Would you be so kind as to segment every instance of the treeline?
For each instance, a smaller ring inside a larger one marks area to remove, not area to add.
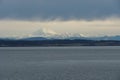
[[[75,40],[38,40],[40,41],[36,40],[31,41],[27,40],[29,41],[25,40],[0,40],[0,47],[25,47],[40,46],[120,46],[120,41],[113,41],[107,40],[109,41],[105,40],[98,41],[92,40],[83,40],[77,39]]]

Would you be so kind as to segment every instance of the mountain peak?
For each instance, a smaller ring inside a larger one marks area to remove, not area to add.
[[[58,33],[54,31],[47,28],[42,28],[34,32],[31,36],[34,37],[40,37],[51,38],[60,39],[73,38],[74,37],[75,38],[79,38],[83,36],[83,35],[76,33],[67,33],[69,32],[62,33]]]
[[[57,35],[57,33],[56,32],[51,30],[47,28],[44,28],[40,29],[34,32],[32,35],[38,37],[51,37],[55,35]]]

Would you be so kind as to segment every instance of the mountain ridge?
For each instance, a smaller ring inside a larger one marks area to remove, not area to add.
[[[107,40],[105,41],[110,40],[120,41],[120,36],[118,35],[116,36],[110,36],[96,37],[89,37],[75,36],[61,37],[45,37],[37,36],[39,37],[36,36],[30,37],[16,38],[0,38],[0,40],[55,40],[53,39],[57,40],[55,39],[62,40],[66,39],[71,40],[79,39],[90,40]]]

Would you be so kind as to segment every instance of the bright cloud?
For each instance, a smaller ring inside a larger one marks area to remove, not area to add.
[[[54,31],[58,33],[67,33],[65,32],[74,33],[78,33],[88,36],[97,36],[114,35],[119,35],[120,33],[120,21],[119,17],[118,19],[112,18],[108,18],[110,19],[98,20],[93,20],[89,21],[83,20],[73,20],[63,21],[59,20],[49,21],[25,21],[9,20],[0,20],[0,37],[9,37],[14,36],[12,37],[20,36],[18,37],[23,36],[27,36],[32,34],[36,32],[37,31],[41,30],[42,28],[51,29],[51,31]]]

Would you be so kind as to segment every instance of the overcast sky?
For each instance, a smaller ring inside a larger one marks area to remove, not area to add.
[[[1,0],[0,9],[0,18],[7,18],[22,19],[26,19],[26,20],[38,18],[36,19],[54,19],[56,18],[69,19],[73,18],[78,19],[89,19],[104,18],[112,16],[120,16],[120,4],[119,0]]]
[[[100,35],[119,35],[120,33],[120,0],[0,0],[0,37],[7,36],[17,35],[19,36],[23,34],[29,34],[33,32],[34,31],[36,31],[42,27],[49,28],[58,32],[69,32],[73,33],[76,32],[87,35],[91,36]]]

